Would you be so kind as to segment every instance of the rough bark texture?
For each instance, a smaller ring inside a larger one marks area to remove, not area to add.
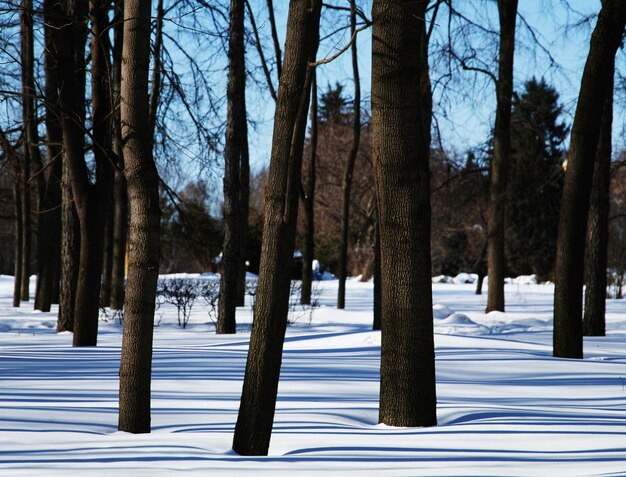
[[[228,56],[229,66],[227,92],[227,119],[225,149],[225,172],[223,181],[224,199],[224,239],[222,251],[222,270],[220,284],[220,295],[216,330],[218,334],[236,332],[236,309],[238,301],[240,254],[241,256],[240,236],[243,231],[240,213],[240,195],[241,163],[246,147],[245,70],[244,24],[244,0],[231,0],[230,5],[229,47]]]
[[[124,6],[124,33],[121,96],[121,117],[123,150],[130,208],[128,280],[124,306],[125,318],[120,369],[119,430],[134,433],[150,433],[150,394],[153,328],[157,281],[158,277],[160,236],[159,179],[152,153],[152,132],[144,126],[149,123],[148,82],[150,59],[150,0],[126,0]]]
[[[381,247],[382,321],[380,404],[379,422],[394,426],[436,426],[435,370],[431,290],[430,233],[430,177],[429,164],[431,99],[425,31],[426,2],[411,2],[407,0],[375,0],[373,4],[372,77],[372,140]]]
[[[375,229],[374,254],[374,267],[373,280],[374,284],[373,297],[373,330],[381,330],[382,326],[382,300],[381,277],[381,261],[380,236],[378,218],[378,213],[377,211],[374,225]]]
[[[74,321],[74,309],[78,277],[79,261],[80,235],[77,215],[71,190],[67,161],[64,160],[62,176],[62,224],[61,247],[61,280],[59,294],[59,311],[57,325],[57,332],[73,331]]]
[[[123,0],[117,0],[115,4],[114,27],[113,66],[112,91],[113,91],[114,113],[113,150],[118,166],[114,178],[114,185],[113,250],[112,277],[110,305],[112,309],[119,310],[123,308],[125,288],[127,235],[128,221],[128,199],[125,176],[123,172],[124,166],[123,153],[121,135],[120,105],[121,67],[123,36]]]
[[[585,66],[572,130],[559,223],[555,276],[553,353],[555,357],[583,358],[582,319],[582,292],[584,267],[583,263],[590,193],[603,109],[613,66],[616,51],[621,41],[626,21],[626,2],[618,0],[605,0],[592,35],[589,52]]]
[[[496,88],[496,116],[493,137],[493,155],[490,173],[489,200],[487,213],[488,257],[488,291],[487,312],[496,311],[504,311],[504,283],[506,263],[505,258],[505,217],[507,172],[510,154],[511,108],[513,85],[513,69],[515,42],[515,29],[518,0],[497,0],[500,25],[498,76]]]
[[[610,201],[609,196],[612,147],[613,97],[613,81],[614,71],[611,71],[602,115],[601,126],[594,166],[588,222],[585,264],[586,272],[585,305],[583,319],[583,332],[585,336],[605,336],[605,322],[607,279],[607,257],[609,214]]]
[[[250,175],[249,152],[247,137],[247,122],[244,117],[241,126],[245,128],[245,134],[244,147],[241,158],[240,169],[240,179],[239,184],[240,188],[239,197],[240,232],[239,241],[240,249],[239,256],[237,284],[237,306],[244,306],[245,302],[246,286],[246,275],[247,267],[246,262],[248,243],[249,202],[250,194]]]
[[[317,154],[318,124],[318,106],[316,72],[314,71],[312,76],[311,93],[310,121],[311,123],[309,141],[309,161],[306,180],[304,184],[302,198],[304,215],[303,220],[303,261],[301,295],[301,304],[306,305],[311,304],[313,272],[315,224],[314,221],[314,207],[316,180]]]
[[[318,44],[321,0],[304,1],[292,0],[289,6],[284,62],[278,94],[275,117],[270,168],[265,198],[265,211],[260,271],[253,327],[239,412],[234,436],[233,449],[241,455],[266,455],[268,451],[275,408],[283,345],[287,321],[291,266],[295,239],[302,155],[306,126],[312,71],[308,64],[315,59]]]
[[[348,157],[342,185],[342,206],[338,277],[339,281],[338,286],[337,309],[345,309],[345,292],[347,273],[348,245],[350,198],[352,186],[352,180],[354,167],[359,148],[361,127],[360,120],[361,95],[360,88],[360,80],[358,66],[357,41],[355,36],[351,47],[352,66],[355,92],[354,93],[353,128],[353,134],[351,146]],[[350,0],[350,26],[351,34],[355,35],[356,25],[356,5],[355,0]]]

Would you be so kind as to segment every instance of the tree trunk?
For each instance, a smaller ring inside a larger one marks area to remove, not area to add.
[[[115,1],[114,28],[113,65],[112,69],[113,73],[113,95],[114,109],[113,150],[117,162],[118,170],[115,171],[114,185],[113,250],[112,277],[110,307],[116,310],[122,310],[124,301],[126,266],[126,252],[128,220],[128,199],[126,181],[123,171],[124,167],[123,153],[121,137],[120,106],[121,67],[124,21],[123,23],[123,0]]]
[[[616,51],[621,41],[626,21],[626,3],[619,0],[605,0],[592,35],[588,57],[585,66],[571,135],[558,230],[555,282],[553,352],[555,357],[583,358],[582,315],[583,262],[592,178],[604,105]]]
[[[13,303],[13,307],[20,307],[21,299],[22,267],[23,236],[22,203],[22,195],[21,186],[23,181],[21,179],[21,168],[19,164],[16,164],[16,179],[13,190],[14,194],[15,228],[15,239],[14,243],[15,251],[14,267],[15,273],[14,282]]]
[[[57,327],[57,332],[73,331],[74,323],[74,310],[78,277],[80,242],[80,235],[77,215],[72,194],[67,161],[64,159],[62,177],[62,223],[61,246],[61,278],[59,294],[59,309]]]
[[[246,275],[247,267],[246,262],[248,242],[248,232],[249,228],[248,223],[249,216],[250,176],[249,151],[247,137],[247,122],[244,117],[241,127],[245,127],[245,136],[244,149],[241,157],[240,170],[240,187],[239,200],[240,230],[239,242],[240,246],[237,283],[237,306],[245,306],[246,281]]]
[[[241,165],[246,145],[245,73],[244,18],[244,0],[231,0],[230,7],[229,50],[228,54],[229,66],[227,94],[228,105],[225,150],[225,173],[223,182],[224,198],[224,238],[220,287],[220,295],[216,330],[218,334],[236,332],[236,308],[238,300],[239,268],[241,251],[240,240],[242,225],[240,210],[240,193]]]
[[[374,287],[373,292],[373,330],[381,330],[382,324],[382,300],[381,277],[381,261],[380,236],[378,214],[378,210],[377,210],[374,224],[375,230],[374,253],[374,266],[373,283]]]
[[[311,95],[310,120],[311,121],[309,142],[310,150],[308,174],[304,188],[304,193],[302,194],[304,215],[303,260],[301,295],[301,305],[307,305],[311,304],[313,273],[313,269],[315,234],[314,211],[316,178],[317,156],[318,122],[318,107],[316,73],[314,70],[312,74]]]
[[[402,0],[374,0],[372,15],[372,121],[374,169],[378,202],[381,254],[382,318],[380,404],[379,421],[388,425],[413,427],[436,425],[436,404],[430,249],[430,174],[429,165],[431,101],[425,21],[427,2],[408,3]]]
[[[59,20],[58,13],[53,0],[44,0],[44,47],[45,93],[46,97],[45,108],[45,120],[47,139],[47,147],[48,163],[53,163],[47,174],[39,212],[37,251],[38,270],[35,301],[35,309],[48,312],[58,292],[58,285],[60,278],[61,255],[62,207],[61,185],[63,164],[62,157],[62,146],[63,136],[61,126],[58,119],[58,112],[55,107],[58,103],[58,77],[56,56],[53,39],[53,28],[56,28]]]
[[[114,207],[113,198],[113,194],[111,194],[110,201],[107,205],[105,213],[105,221],[103,243],[102,274],[100,297],[100,307],[109,307],[111,299],[112,279],[113,257]]]
[[[593,179],[590,200],[585,263],[587,272],[587,284],[585,290],[585,305],[583,319],[583,332],[585,336],[605,336],[605,321],[607,282],[607,256],[610,198],[609,196],[612,147],[613,99],[613,81],[614,71],[610,72],[602,116],[599,137],[594,166]]]
[[[150,24],[151,0],[126,0],[124,4],[124,31],[121,100],[121,115],[123,152],[130,206],[128,281],[124,305],[125,313],[124,331],[120,369],[119,430],[134,433],[150,433],[150,397],[153,327],[159,264],[160,230],[159,179],[152,153],[153,132],[144,126],[149,122],[148,86],[150,47]]]
[[[353,133],[352,142],[347,161],[342,187],[342,211],[338,277],[339,281],[338,286],[337,309],[345,309],[345,291],[347,275],[347,266],[349,223],[350,199],[354,166],[358,152],[360,141],[360,132],[361,128],[360,119],[360,80],[358,68],[358,63],[356,29],[356,5],[355,0],[350,0],[350,25],[351,33],[354,37],[351,47],[353,76],[355,92],[354,99],[353,124]]]
[[[486,312],[497,311],[504,311],[505,307],[504,288],[504,282],[506,265],[505,256],[505,212],[506,206],[507,172],[509,163],[511,135],[511,103],[513,87],[513,69],[515,42],[515,29],[518,0],[498,0],[498,7],[500,26],[498,77],[496,88],[496,115],[493,138],[493,155],[490,173],[489,197],[487,214],[488,266],[488,299]]]
[[[22,83],[22,115],[24,143],[21,172],[22,184],[21,188],[22,196],[22,254],[20,294],[22,301],[28,301],[31,269],[32,234],[31,195],[31,166],[40,167],[41,159],[38,144],[37,124],[35,104],[34,61],[33,8],[32,0],[22,0],[20,12],[21,77]]]
[[[268,451],[275,408],[283,345],[287,319],[291,268],[295,239],[302,156],[312,75],[312,68],[309,63],[314,61],[318,45],[321,0],[302,1],[292,0],[289,7],[284,63],[279,87],[275,118],[270,168],[265,198],[265,211],[260,271],[253,327],[239,412],[234,436],[233,449],[241,455],[266,455]]]

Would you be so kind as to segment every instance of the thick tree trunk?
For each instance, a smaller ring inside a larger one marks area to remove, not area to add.
[[[580,91],[572,130],[559,223],[555,278],[553,353],[555,357],[583,358],[582,319],[582,292],[584,267],[583,263],[591,185],[603,111],[616,51],[621,41],[626,21],[626,3],[619,0],[605,0],[592,35],[589,52],[582,78]]]
[[[337,309],[345,309],[345,291],[347,275],[348,244],[349,226],[350,199],[352,184],[353,171],[359,147],[361,126],[360,121],[360,80],[358,66],[357,41],[355,32],[356,30],[356,5],[355,0],[350,0],[350,25],[351,33],[354,37],[351,47],[353,76],[355,89],[354,98],[353,125],[353,132],[352,142],[347,161],[342,187],[342,209],[340,246],[339,253],[338,286]]]
[[[513,68],[515,44],[515,29],[518,0],[498,0],[498,7],[500,26],[498,77],[496,88],[496,98],[497,102],[493,141],[493,155],[490,173],[489,199],[487,212],[488,260],[488,293],[487,312],[496,311],[504,311],[505,304],[504,293],[504,283],[506,266],[505,251],[505,220],[507,172],[510,154],[511,114],[511,105],[513,86]]]
[[[265,198],[265,211],[260,272],[253,327],[239,412],[234,436],[233,449],[241,455],[266,455],[268,451],[275,408],[283,345],[287,321],[291,266],[295,241],[301,166],[312,73],[309,63],[314,61],[318,44],[321,0],[306,1],[290,0],[285,49],[285,55],[276,108],[270,169]]]
[[[374,254],[373,295],[373,330],[381,330],[382,324],[382,299],[381,276],[381,261],[380,238],[378,211],[377,211],[374,225],[375,229]]]
[[[318,123],[318,107],[316,73],[314,70],[312,74],[311,93],[310,122],[311,121],[309,143],[310,150],[308,172],[302,197],[304,215],[303,220],[304,227],[303,248],[303,261],[301,295],[301,305],[307,305],[311,304],[315,234],[314,211],[316,179],[317,155]]]
[[[593,179],[590,200],[585,261],[587,282],[585,290],[585,305],[583,319],[583,332],[585,336],[605,336],[605,322],[607,279],[607,255],[610,197],[609,197],[612,148],[613,98],[613,81],[614,71],[610,71],[607,89],[594,165]]]
[[[120,370],[120,387],[119,430],[134,433],[150,433],[150,400],[152,345],[154,314],[159,265],[160,230],[159,179],[152,153],[153,133],[144,126],[149,122],[148,86],[150,47],[150,24],[151,0],[126,0],[124,6],[124,39],[122,68],[121,113],[123,151],[130,206],[128,281],[124,305],[125,319]]]
[[[120,104],[121,67],[123,36],[123,0],[115,1],[114,28],[113,65],[113,85],[112,89],[113,93],[114,109],[113,150],[118,166],[114,178],[114,184],[113,241],[113,251],[110,308],[121,311],[124,302],[126,266],[126,252],[128,220],[128,199],[126,183],[126,179],[123,172],[124,168],[123,151],[121,137]]]
[[[245,80],[244,12],[244,0],[231,0],[230,5],[229,48],[228,56],[229,64],[227,95],[228,106],[225,151],[225,171],[223,183],[224,197],[224,235],[218,316],[216,330],[218,334],[236,332],[236,308],[238,301],[240,257],[241,253],[240,238],[242,230],[242,224],[240,212],[240,193],[241,165],[245,150],[246,135]]]
[[[378,203],[381,253],[382,319],[380,405],[379,421],[389,426],[436,426],[436,404],[430,249],[430,175],[429,164],[431,101],[425,21],[427,1],[410,3],[400,0],[375,0],[373,4],[372,79],[372,143]]]

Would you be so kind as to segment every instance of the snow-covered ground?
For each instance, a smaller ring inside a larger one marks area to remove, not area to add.
[[[55,313],[33,312],[31,303],[14,310],[11,306],[12,278],[0,276],[0,476],[138,475],[167,476],[180,471],[187,475],[312,475],[376,476],[473,475],[547,476],[626,475],[626,300],[608,302],[608,337],[585,339],[585,361],[551,358],[552,285],[506,284],[507,313],[484,314],[486,295],[476,297],[470,284],[434,284],[438,409],[438,428],[392,428],[377,424],[380,334],[371,329],[372,283],[348,282],[346,311],[333,309],[337,281],[322,282],[321,307],[311,316],[294,316],[288,329],[270,457],[252,458],[235,456],[230,449],[238,406],[249,335],[250,311],[240,309],[240,334],[218,337],[202,303],[198,300],[186,330],[177,327],[175,309],[164,305],[159,311],[160,324],[155,330],[152,435],[131,435],[117,432],[117,398],[121,327],[116,321],[101,322],[98,348],[71,348],[71,334],[55,334]]]

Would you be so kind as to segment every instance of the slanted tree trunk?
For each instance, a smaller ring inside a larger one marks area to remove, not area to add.
[[[382,319],[380,405],[379,421],[389,426],[436,426],[436,406],[430,246],[430,173],[429,166],[431,101],[425,21],[427,1],[408,3],[402,0],[374,0],[372,15],[372,141],[379,219],[381,257]]]
[[[123,172],[124,165],[121,135],[120,105],[121,67],[124,21],[123,23],[123,0],[116,0],[115,5],[115,12],[113,21],[114,27],[113,66],[112,88],[114,109],[113,150],[118,166],[115,172],[114,180],[113,245],[113,251],[110,308],[117,310],[122,310],[124,301],[126,253],[128,217],[128,200],[125,176]]]
[[[234,436],[233,449],[241,455],[266,455],[268,451],[275,408],[283,345],[287,321],[291,266],[294,251],[302,156],[313,68],[308,65],[315,59],[318,43],[321,0],[306,1],[290,0],[284,60],[279,87],[275,117],[270,168],[265,198],[265,210],[260,271],[254,320],[239,412]]]
[[[583,262],[592,178],[604,105],[613,68],[615,54],[622,38],[626,21],[626,2],[618,0],[605,0],[592,35],[589,52],[583,73],[576,111],[571,133],[570,145],[559,221],[555,275],[553,353],[555,357],[583,358],[582,319],[582,294],[584,266]]]
[[[488,265],[488,293],[487,312],[496,311],[504,311],[505,306],[504,291],[504,282],[506,265],[505,252],[505,220],[507,173],[510,153],[511,133],[511,105],[513,86],[513,68],[515,44],[515,29],[518,0],[497,0],[500,25],[500,34],[498,72],[498,77],[496,87],[496,116],[493,137],[493,155],[490,172],[490,178],[489,197],[487,215]]]
[[[119,431],[145,433],[150,432],[150,396],[153,326],[159,263],[160,231],[159,178],[152,152],[153,132],[144,126],[149,122],[148,86],[150,47],[150,24],[151,0],[124,0],[124,31],[121,96],[121,116],[123,152],[130,207],[128,280],[124,304],[125,320],[120,368]]]
[[[240,195],[241,165],[246,147],[245,71],[244,20],[244,0],[231,0],[230,5],[229,48],[228,56],[229,64],[227,95],[228,100],[225,152],[225,171],[223,183],[224,197],[224,237],[220,286],[220,295],[216,330],[218,334],[236,332],[236,310],[239,294],[239,270],[241,252],[240,237],[243,230],[240,209]]]
[[[361,127],[360,120],[360,80],[358,66],[357,41],[355,32],[356,30],[356,5],[355,0],[350,0],[350,25],[351,33],[354,37],[351,47],[353,76],[355,89],[354,100],[352,142],[349,153],[342,185],[342,206],[338,277],[339,281],[338,286],[337,309],[345,309],[345,292],[347,273],[348,245],[350,200],[354,167],[359,148]]]
[[[609,83],[607,87],[604,108],[602,113],[601,126],[595,160],[590,200],[585,263],[587,281],[585,291],[585,303],[583,319],[583,332],[585,336],[605,336],[606,328],[605,318],[607,283],[607,258],[609,215],[610,199],[609,195],[612,148],[613,98],[613,84],[614,70],[609,73]]]
[[[316,73],[314,70],[312,74],[311,95],[310,120],[311,124],[310,129],[309,145],[310,149],[308,172],[306,180],[303,186],[303,191],[302,198],[304,215],[303,220],[304,227],[303,248],[303,261],[301,295],[301,305],[307,305],[311,304],[315,234],[314,209],[316,178],[317,156],[318,122],[318,107]]]

